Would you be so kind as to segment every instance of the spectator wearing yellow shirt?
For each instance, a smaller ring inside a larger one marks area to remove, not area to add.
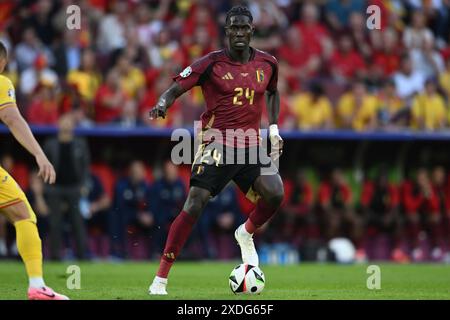
[[[441,129],[445,127],[447,123],[447,110],[444,98],[437,92],[437,86],[434,80],[427,80],[424,92],[418,95],[414,98],[411,111],[412,119],[411,127],[415,129],[432,131]]]
[[[322,86],[318,83],[312,83],[309,88],[309,92],[302,93],[293,97],[292,104],[292,111],[295,115],[297,119],[299,128],[304,130],[311,129],[329,129],[333,127],[333,112],[331,104],[328,98],[324,94]]]
[[[82,53],[81,64],[79,69],[70,71],[67,76],[67,80],[68,84],[76,86],[82,98],[88,102],[92,102],[99,87],[100,87],[102,79],[100,73],[96,70],[96,66],[95,53],[91,50],[87,49]]]
[[[126,93],[130,97],[139,99],[143,96],[145,88],[145,75],[140,69],[133,65],[131,60],[128,55],[124,53],[119,56],[115,66],[118,71],[120,76],[121,87]]]
[[[378,118],[381,125],[388,125],[391,119],[395,117],[404,109],[405,103],[397,94],[395,84],[393,80],[386,80],[383,84],[381,89],[377,95],[378,103]]]
[[[371,130],[377,128],[377,123],[378,101],[376,97],[368,93],[365,85],[363,82],[357,81],[352,86],[352,90],[349,92],[342,95],[338,102],[337,115],[337,125],[339,128],[350,129],[350,128],[358,131]]]

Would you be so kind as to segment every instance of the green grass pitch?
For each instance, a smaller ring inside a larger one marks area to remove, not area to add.
[[[266,286],[262,294],[256,296],[234,295],[228,287],[228,276],[237,262],[183,262],[179,261],[172,270],[168,288],[169,295],[165,297],[148,296],[147,289],[157,267],[156,262],[96,263],[79,263],[81,274],[81,290],[67,290],[66,282],[69,275],[66,271],[68,266],[75,263],[45,263],[46,283],[50,286],[73,299],[91,300],[98,299],[108,300],[143,299],[228,299],[232,300],[283,299],[409,299],[450,299],[450,265],[415,264],[407,265],[379,264],[381,271],[381,290],[367,290],[367,265],[351,265],[313,264],[305,263],[293,266],[260,266],[266,276]],[[27,281],[21,262],[0,261],[0,299],[25,299]]]

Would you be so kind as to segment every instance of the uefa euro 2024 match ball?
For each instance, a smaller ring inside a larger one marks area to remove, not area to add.
[[[238,294],[257,294],[261,293],[264,288],[265,284],[265,277],[263,272],[259,267],[246,264],[240,264],[233,269],[230,275],[229,280],[229,284],[231,289],[233,293]]]

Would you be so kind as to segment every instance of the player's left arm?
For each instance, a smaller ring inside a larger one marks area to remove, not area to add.
[[[43,151],[25,120],[20,113],[15,103],[11,103],[11,104],[1,109],[0,110],[0,118],[10,130],[14,137],[24,148],[34,156],[39,168],[39,172],[38,175],[43,178],[44,182],[52,184],[55,182],[56,176],[55,170]]]
[[[279,133],[278,125],[278,121],[280,109],[280,97],[279,92],[277,88],[278,72],[278,65],[274,57],[274,62],[271,63],[272,69],[272,75],[266,91],[266,103],[268,115],[269,125],[269,137],[271,144],[271,152],[270,156],[274,158],[275,161],[277,159],[281,156],[283,147],[283,140]]]
[[[271,144],[271,154],[276,160],[282,154],[283,144],[283,140],[280,135],[278,127],[278,120],[280,109],[280,98],[278,90],[272,91],[266,91],[266,102],[268,114],[269,126],[269,137]]]

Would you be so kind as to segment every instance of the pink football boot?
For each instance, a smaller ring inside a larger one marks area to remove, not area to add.
[[[28,293],[28,299],[31,300],[68,300],[70,299],[66,296],[55,292],[49,287],[44,287],[40,288],[29,288]]]

